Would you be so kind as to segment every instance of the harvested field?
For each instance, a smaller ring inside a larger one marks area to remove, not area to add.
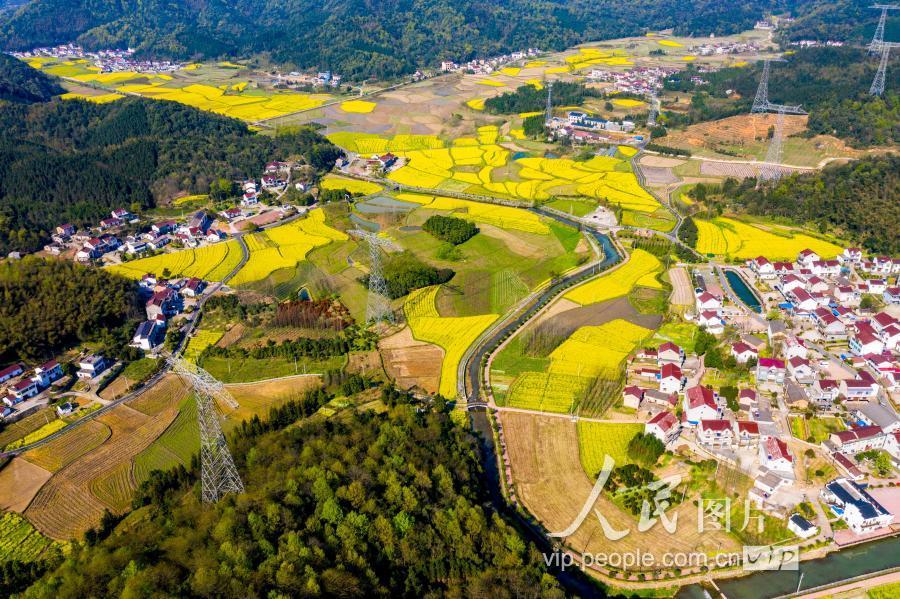
[[[563,299],[556,303],[565,304],[572,303],[571,309],[551,314],[550,310],[538,321],[542,325],[553,326],[555,330],[565,331],[571,334],[580,327],[601,325],[617,319],[621,319],[646,328],[655,329],[659,326],[661,317],[657,315],[637,313],[626,296],[599,303],[582,306],[568,300]]]
[[[27,461],[21,457],[16,457],[0,471],[0,510],[14,511],[21,513],[27,508],[32,499],[39,490],[51,477],[52,473],[38,466]]]
[[[685,268],[682,267],[670,268],[668,273],[673,289],[670,301],[674,305],[692,305],[694,302],[690,278]]]
[[[181,378],[172,374],[168,374],[155,385],[136,398],[128,402],[128,406],[149,416],[157,414],[173,405],[177,406],[187,394],[188,390],[187,386]]]
[[[345,372],[362,374],[364,375],[383,372],[381,358],[379,352],[374,350],[365,352],[352,352],[349,356]]]
[[[436,393],[439,387],[441,367],[444,356],[444,350],[436,345],[414,339],[410,327],[404,327],[401,331],[380,341],[379,348],[383,358],[385,369],[389,377],[393,378],[398,386],[404,389],[418,387],[429,393]]]
[[[642,166],[641,170],[648,184],[653,185],[666,185],[675,183],[679,181],[679,178],[674,174],[670,168]]]
[[[639,158],[638,163],[639,165],[648,167],[669,168],[673,168],[684,163],[684,159],[673,158],[648,154],[645,154]]]
[[[76,427],[64,435],[53,440],[46,444],[26,453],[23,457],[29,461],[51,472],[56,472],[83,455],[95,449],[104,443],[112,435],[109,427],[97,420],[91,420]]]
[[[746,178],[757,177],[761,166],[760,164],[722,161],[702,161],[700,165],[700,174],[712,177],[732,177],[740,179]],[[785,175],[802,170],[784,166],[778,166],[777,170]]]
[[[126,405],[121,405],[96,418],[111,429],[110,438],[98,448],[87,453],[61,469],[41,488],[25,512],[26,517],[43,533],[55,539],[79,538],[89,527],[96,526],[105,508],[118,513],[125,508],[134,488],[134,481],[131,475],[131,460],[157,438],[176,416],[178,402],[169,396],[170,403],[152,417]]]
[[[283,377],[276,380],[248,383],[226,385],[226,389],[238,403],[239,407],[235,410],[224,406],[218,406],[227,417],[223,427],[227,431],[237,425],[244,420],[249,420],[253,415],[265,416],[270,408],[278,406],[292,399],[300,399],[307,390],[321,386],[322,382],[321,375],[314,374]]]
[[[540,416],[508,412],[502,412],[501,417],[515,491],[522,504],[552,532],[563,531],[575,521],[594,485],[582,469],[576,425],[566,418]],[[593,511],[564,543],[577,553],[624,552],[640,551],[652,554],[660,561],[665,552],[697,552],[740,551],[740,544],[726,533],[715,531],[698,532],[696,507],[688,499],[677,509],[668,509],[667,514],[671,519],[677,514],[677,534],[668,534],[659,522],[643,534],[637,530],[638,518],[617,507],[607,496],[600,496],[594,506],[616,530],[630,530],[628,535],[616,541],[607,539]]]

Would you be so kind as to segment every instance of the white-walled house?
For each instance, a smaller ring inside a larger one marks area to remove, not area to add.
[[[766,436],[760,445],[759,452],[760,464],[770,470],[782,473],[789,474],[793,474],[793,458],[790,453],[785,442],[773,436]]]
[[[680,431],[680,425],[677,418],[670,411],[663,411],[658,413],[645,424],[645,434],[651,434],[657,437],[664,445],[668,446],[678,438]]]
[[[821,493],[822,499],[827,503],[839,509],[836,511],[852,531],[859,535],[868,533],[888,526],[894,521],[894,516],[869,494],[862,485],[845,478],[838,478],[826,484]]]

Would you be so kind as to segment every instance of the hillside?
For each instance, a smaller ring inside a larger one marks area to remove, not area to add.
[[[741,211],[754,215],[782,217],[801,223],[809,223],[824,232],[831,232],[842,238],[857,240],[867,251],[895,255],[900,254],[900,238],[897,234],[900,223],[900,156],[890,155],[869,157],[845,165],[828,167],[819,172],[794,175],[756,189],[754,179],[746,179],[740,184],[733,180],[727,181],[724,189],[693,189],[692,195],[708,202],[724,204],[727,209]]]
[[[777,37],[785,43],[797,40],[816,40],[820,41],[837,40],[858,44],[864,44],[871,40],[880,15],[880,11],[869,7],[880,3],[867,0],[821,0],[810,4],[807,10],[796,11],[798,16],[795,21],[778,33]],[[898,40],[900,35],[900,15],[889,12],[889,18],[886,24],[885,33],[885,40]]]
[[[390,404],[401,402],[386,413],[346,413],[328,420],[319,416],[295,422],[332,398],[320,389],[273,411],[268,422],[246,421],[229,441],[247,491],[238,498],[227,497],[215,505],[200,504],[196,471],[175,470],[166,475],[154,475],[139,489],[134,506],[143,506],[100,543],[74,546],[70,558],[24,593],[24,597],[84,597],[161,596],[184,597],[478,597],[563,597],[555,581],[546,574],[541,556],[512,527],[482,505],[486,494],[474,439],[445,412],[406,404],[406,398],[390,391],[381,395]]]
[[[100,269],[87,268],[68,261],[46,261],[33,257],[27,257],[21,260],[0,262],[0,340],[0,364],[17,360],[34,360],[47,359],[81,341],[96,340],[115,346],[120,340],[124,346],[130,339],[131,329],[120,331],[116,329],[139,315],[136,286],[133,282]]]
[[[529,47],[559,50],[584,41],[644,34],[648,30],[674,28],[677,34],[726,34],[748,29],[765,11],[798,3],[779,0],[751,0],[739,3],[724,3],[711,0],[640,0],[625,2],[617,0],[510,0],[502,3],[471,0],[389,0],[373,3],[356,0],[273,0],[236,0],[232,2],[174,3],[157,0],[135,2],[52,0],[33,0],[0,23],[0,45],[11,50],[76,41],[92,48],[135,47],[145,55],[206,58],[263,55],[277,62],[333,70],[353,78],[390,77],[447,59],[457,60]]]
[[[877,60],[867,56],[864,50],[848,47],[828,48],[801,49],[788,57],[788,63],[772,63],[769,84],[770,101],[787,104],[801,104],[810,114],[808,125],[809,133],[834,135],[857,147],[892,144],[899,141],[895,124],[900,120],[900,71],[891,68],[887,73],[886,93],[882,99],[868,94],[878,64]],[[669,77],[665,84],[667,91],[692,93],[691,107],[687,112],[668,112],[665,116],[669,125],[677,126],[718,119],[749,112],[761,76],[762,62],[751,66],[727,68],[714,73],[702,73],[703,84],[694,85],[690,77],[697,74],[692,68]]]
[[[0,144],[0,253],[39,250],[55,226],[67,221],[79,226],[94,224],[115,208],[144,209],[179,192],[206,193],[217,178],[238,179],[259,174],[268,160],[302,154],[317,168],[329,168],[340,151],[308,127],[273,136],[255,135],[240,121],[207,113],[176,103],[130,98],[113,103],[100,105],[79,101],[55,101],[41,104],[0,106],[0,123],[6,135]]]
[[[65,91],[50,77],[30,67],[26,64],[6,54],[0,54],[0,100],[24,103],[41,102],[49,100],[55,95],[61,94]]]

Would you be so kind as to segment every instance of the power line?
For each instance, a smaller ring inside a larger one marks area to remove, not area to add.
[[[885,24],[888,10],[895,10],[900,9],[900,6],[896,5],[877,4],[869,7],[873,9],[881,9],[881,14],[872,40],[868,46],[868,52],[871,56],[882,52],[881,46],[884,41],[884,36]]]

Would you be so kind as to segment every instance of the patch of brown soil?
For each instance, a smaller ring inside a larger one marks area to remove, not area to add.
[[[483,234],[501,241],[514,253],[521,256],[532,257],[536,257],[543,254],[543,250],[532,245],[516,235],[510,232],[488,224],[478,223],[479,231]]]
[[[404,389],[418,387],[429,393],[436,393],[439,387],[441,366],[444,355],[444,350],[438,346],[414,339],[410,327],[405,327],[401,331],[384,339],[379,342],[379,350],[382,356],[384,367],[389,377],[393,378],[398,386]]]
[[[22,513],[42,486],[51,478],[52,473],[20,457],[16,457],[0,471],[0,509]]]
[[[692,147],[706,147],[719,144],[740,144],[766,140],[769,128],[775,125],[777,114],[744,114],[713,121],[695,124],[688,127],[683,131],[674,131],[667,139],[673,144],[682,143]],[[785,115],[782,134],[786,137],[802,132],[806,129],[808,115]]]

